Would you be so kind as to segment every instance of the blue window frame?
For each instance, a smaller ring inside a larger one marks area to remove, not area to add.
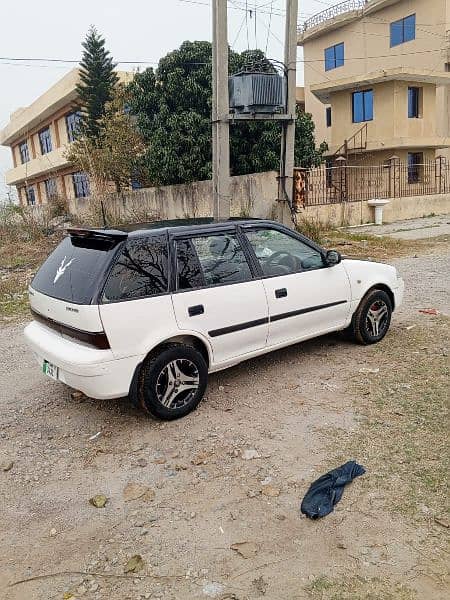
[[[420,118],[420,100],[421,88],[415,87],[408,87],[408,118]]]
[[[52,143],[50,129],[51,128],[47,127],[39,132],[39,137],[41,152],[41,154],[45,154],[51,152],[52,150]]]
[[[332,111],[331,107],[327,107],[326,110],[326,125],[327,127],[331,127],[332,125]]]
[[[29,151],[27,141],[25,141],[19,144],[19,150],[21,159],[21,163],[23,164],[30,161]]]
[[[81,114],[77,111],[66,115],[66,127],[68,139],[69,142],[74,142],[78,131],[81,119]]]
[[[57,186],[55,178],[51,178],[44,181],[44,183],[47,200],[51,200],[53,198],[57,197]]]
[[[325,56],[325,69],[326,71],[334,69],[343,66],[345,61],[344,56],[344,43],[339,43],[339,44],[326,48],[324,52]]]
[[[416,15],[414,14],[394,22],[390,23],[390,46],[393,47],[401,44],[406,42],[414,40],[416,36]]]
[[[25,189],[26,198],[27,202],[28,205],[32,206],[36,204],[36,201],[35,190],[33,186],[30,186]]]
[[[352,119],[353,123],[358,123],[373,120],[373,90],[365,90],[352,93]]]
[[[75,197],[80,198],[89,196],[90,192],[89,180],[87,174],[83,172],[76,172],[78,173],[73,173],[72,177],[74,189]]]

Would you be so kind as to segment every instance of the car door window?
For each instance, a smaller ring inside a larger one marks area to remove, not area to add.
[[[210,235],[194,237],[177,243],[177,269],[178,289],[190,289],[203,286],[211,286],[237,283],[251,280],[252,276],[249,265],[242,248],[236,235],[228,233],[219,233]]]
[[[103,298],[104,303],[142,298],[168,292],[168,259],[167,240],[164,234],[143,239],[137,239],[128,241],[121,254],[111,271],[104,289]]]
[[[311,270],[324,267],[324,264],[321,253],[298,239],[274,229],[265,228],[248,230],[245,232],[248,239],[253,248],[264,275],[267,276],[277,276]]]
[[[190,239],[186,239],[177,241],[176,259],[177,263],[176,269],[177,277],[177,281],[176,288],[179,290],[194,289],[205,286],[205,281],[199,260],[198,259],[197,254]]]

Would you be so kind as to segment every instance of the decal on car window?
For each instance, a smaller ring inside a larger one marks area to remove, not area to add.
[[[75,259],[73,257],[69,262],[65,262],[67,258],[65,255],[60,265],[57,270],[55,276],[53,283],[56,284],[56,283],[60,277],[64,274],[67,268],[72,264]]]

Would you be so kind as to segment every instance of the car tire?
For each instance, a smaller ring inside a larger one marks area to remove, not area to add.
[[[208,368],[204,358],[200,352],[194,348],[183,344],[173,343],[164,346],[156,353],[150,355],[142,365],[138,390],[139,401],[142,408],[154,417],[164,420],[173,420],[184,416],[195,409],[203,397],[207,386],[208,374]]]
[[[389,328],[391,320],[393,308],[391,298],[384,290],[375,289],[368,292],[361,302],[353,316],[351,324],[346,331],[350,338],[359,343],[364,345],[368,345],[376,343],[382,340],[385,336]]]

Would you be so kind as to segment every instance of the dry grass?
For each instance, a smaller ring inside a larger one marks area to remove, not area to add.
[[[37,240],[22,240],[12,241],[3,237],[0,242],[0,320],[16,318],[25,315],[28,309],[28,297],[27,288],[35,272],[62,237],[60,233]]]
[[[329,578],[325,576],[319,576],[305,589],[312,600],[414,600],[416,597],[415,593],[409,588],[401,584],[378,578],[350,577],[343,579],[339,579]]]
[[[357,374],[349,386],[349,391],[355,398],[356,411],[364,416],[359,430],[344,439],[345,450],[342,456],[354,455],[366,467],[371,476],[365,479],[365,484],[384,489],[388,509],[400,512],[416,520],[426,522],[443,516],[448,509],[449,463],[448,389],[449,365],[447,350],[450,328],[450,318],[442,317],[424,317],[424,324],[409,331],[398,331],[388,337],[384,343],[369,348],[367,355],[368,364],[379,367],[380,373],[365,375]]]
[[[432,251],[447,250],[450,246],[450,237],[446,235],[430,239],[418,240],[402,240],[389,237],[354,233],[335,228],[317,219],[311,218],[299,217],[296,228],[299,232],[313,240],[317,243],[327,248],[334,248],[338,250],[345,256],[352,258],[361,258],[377,260],[389,260],[394,258],[426,253]]]
[[[450,246],[450,240],[449,236],[444,236],[428,239],[420,240],[401,240],[383,236],[375,236],[349,233],[339,230],[328,230],[324,236],[321,244],[328,248],[336,248],[344,255],[350,258],[363,258],[383,261],[406,256],[412,256],[416,254],[421,254],[448,250]]]

